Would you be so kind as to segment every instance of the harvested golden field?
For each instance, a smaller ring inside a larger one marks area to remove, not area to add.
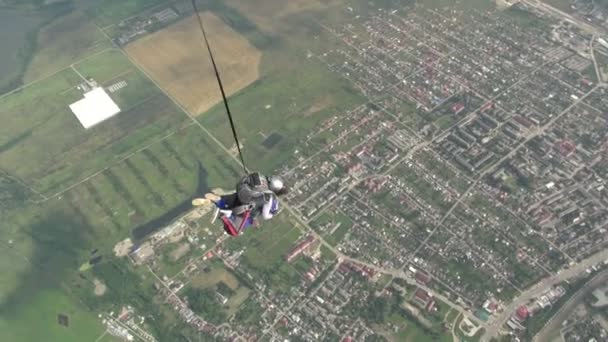
[[[167,28],[138,40],[128,45],[126,51],[152,78],[190,113],[196,115],[203,113],[219,102],[221,98],[208,54],[202,43],[202,36],[195,16],[191,16]],[[262,54],[243,37],[211,13],[205,12],[202,16],[222,78],[227,95],[235,93],[258,79],[258,68]]]

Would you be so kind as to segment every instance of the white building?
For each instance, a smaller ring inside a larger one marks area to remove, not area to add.
[[[88,129],[117,114],[120,112],[120,108],[116,104],[105,91],[102,87],[98,87],[84,94],[84,98],[70,105],[70,108],[84,128]]]

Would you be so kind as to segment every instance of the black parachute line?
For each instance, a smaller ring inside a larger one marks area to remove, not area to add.
[[[202,18],[196,4],[196,0],[191,0],[192,6],[198,21],[200,29],[202,33],[205,45],[207,49],[215,74],[219,89],[221,93],[226,112],[229,120],[233,135],[235,141],[242,166],[246,174],[248,173],[241,149],[239,141],[238,136],[228,102],[218,68],[216,64],[215,60],[203,23]]]

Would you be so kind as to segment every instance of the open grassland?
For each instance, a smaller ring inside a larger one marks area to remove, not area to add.
[[[177,129],[187,117],[118,51],[110,50],[92,57],[40,82],[0,99],[0,118],[3,124],[0,130],[0,161],[5,171],[19,178],[40,192],[51,194],[57,192],[121,159],[146,144]],[[100,85],[107,86],[120,81],[127,81],[127,86],[111,95],[123,111],[119,115],[88,130],[82,128],[68,106],[83,96],[75,87],[83,81],[74,70],[87,77],[93,77]]]
[[[115,239],[108,246],[128,236],[131,229],[145,224],[186,203],[185,209],[189,209],[189,201],[197,191],[203,192],[215,187],[230,188],[237,165],[226,157],[196,125],[189,127],[135,154],[75,188],[66,194],[72,203],[79,208],[92,225],[96,227],[104,227],[108,231],[116,232]]]
[[[101,0],[90,10],[90,14],[94,19],[95,23],[101,27],[104,27],[116,24],[125,19],[138,14],[144,10],[161,4],[170,2],[170,0]]]
[[[315,58],[308,55],[310,51],[321,51],[336,41],[326,40],[327,36],[317,22],[319,16],[325,16],[336,11],[341,11],[333,0],[320,8],[317,1],[282,2],[266,0],[259,3],[260,8],[253,9],[247,1],[230,1],[225,3],[229,8],[219,8],[213,11],[250,40],[262,53],[258,80],[246,88],[231,96],[230,103],[248,167],[268,172],[278,167],[294,156],[303,138],[314,130],[326,119],[364,102],[362,96],[352,89],[348,81],[331,72]],[[233,148],[234,144],[223,106],[219,104],[198,119],[202,124],[212,130],[214,135],[227,147]],[[256,20],[256,15],[262,15],[273,20],[275,26],[264,29]],[[262,144],[271,134],[279,139],[273,147],[266,147]],[[243,27],[232,22],[249,22],[251,26]],[[228,62],[224,59],[217,59],[220,66]]]
[[[68,15],[59,17],[41,29],[38,35],[35,54],[27,68],[22,82],[27,83],[41,78],[52,73],[67,67],[71,64],[76,62],[84,57],[104,50],[111,46],[110,42],[97,28],[84,13],[77,11]]]
[[[113,244],[131,235],[131,229],[159,218],[168,212],[180,215],[172,210],[185,202],[189,209],[189,201],[197,188],[207,190],[207,186],[230,187],[235,176],[227,177],[235,172],[236,166],[198,126],[192,125],[152,145],[65,193],[38,206],[32,206],[7,218],[13,224],[2,227],[2,236],[15,242],[10,246],[0,245],[0,251],[11,257],[0,262],[0,270],[4,275],[0,284],[0,327],[6,327],[0,337],[1,341],[70,341],[93,340],[102,333],[94,314],[81,306],[80,299],[84,298],[86,303],[107,302],[120,295],[115,287],[110,287],[108,294],[96,299],[90,273],[97,272],[97,266],[83,273],[86,278],[81,278],[77,268],[91,258],[90,250],[97,249],[104,259],[111,258]],[[55,327],[56,315],[53,310],[74,316],[72,328],[63,330]],[[27,323],[42,327],[39,332],[23,333]],[[35,334],[48,331],[50,339],[43,339]],[[51,304],[48,293],[59,301]],[[12,334],[22,334],[23,338],[15,339]],[[95,274],[105,282],[104,274]],[[246,299],[241,292],[238,301]],[[128,281],[124,286],[132,286]],[[23,311],[13,309],[23,307]],[[86,333],[77,331],[84,329]]]
[[[3,275],[0,285],[0,341],[74,341],[93,340],[104,331],[94,313],[89,311],[71,292],[66,280],[70,274],[76,270],[79,260],[88,254],[86,241],[93,241],[100,238],[89,227],[77,211],[67,203],[59,201],[53,201],[41,208],[33,208],[16,216],[5,217],[18,227],[18,231],[2,225],[2,236],[13,241],[10,245],[0,245],[0,252],[11,262],[0,262],[0,271]],[[57,314],[65,314],[69,316],[69,327],[62,327],[57,322]]]
[[[606,55],[602,53],[596,51],[595,54],[596,59],[598,64],[599,71],[603,81],[607,81],[608,79],[608,55]]]
[[[199,288],[210,288],[216,285],[220,282],[223,282],[233,290],[237,289],[239,285],[238,281],[235,276],[230,273],[224,268],[214,268],[208,273],[202,273],[192,278],[191,282],[191,286]]]
[[[203,289],[214,288],[221,282],[227,285],[234,293],[228,297],[228,302],[222,307],[228,318],[236,313],[244,302],[248,299],[251,292],[249,288],[243,286],[235,276],[220,264],[221,266],[216,265],[212,266],[209,272],[203,272],[191,279],[190,286]]]
[[[226,4],[232,7],[246,16],[261,29],[265,31],[274,31],[280,29],[281,19],[294,14],[298,14],[305,11],[319,10],[323,10],[330,6],[344,2],[340,0],[294,0],[290,1],[272,0],[261,0],[257,1],[239,0],[227,0]]]
[[[283,257],[285,256],[297,239],[301,237],[302,233],[295,225],[295,221],[288,213],[284,212],[271,222],[267,222],[259,228],[250,228],[237,243],[240,245],[247,246],[245,257],[252,266],[262,268],[271,268],[275,265],[283,262]]]
[[[268,172],[294,157],[294,152],[303,138],[317,127],[323,121],[329,117],[351,108],[364,101],[358,94],[351,90],[346,80],[329,73],[323,66],[302,56],[288,56],[279,51],[264,56],[263,63],[267,63],[265,72],[260,80],[231,98],[231,107],[236,123],[241,143],[244,145],[244,152],[250,167]],[[211,111],[199,119],[202,124],[213,129],[217,138],[227,147],[234,146],[230,130],[223,107],[218,105]],[[292,58],[294,64],[287,68],[273,69],[272,64],[277,62],[275,58]],[[282,138],[275,146],[269,149],[262,144],[271,133],[279,134]]]
[[[242,260],[243,264],[242,269],[253,275],[256,279],[260,279],[275,291],[287,292],[301,281],[302,274],[291,264],[287,263],[284,259],[285,256],[300,238],[303,236],[301,230],[296,227],[296,223],[294,218],[284,211],[272,221],[266,222],[259,228],[251,228],[237,239],[232,239],[227,242],[228,249],[239,249],[244,248],[245,252]]]
[[[197,115],[206,111],[221,100],[214,73],[211,67],[211,62],[206,51],[201,45],[202,36],[195,16],[191,16],[174,25],[129,44],[126,48],[127,53],[163,88],[184,107],[192,114]],[[226,62],[219,66],[227,96],[234,93],[254,82],[258,77],[258,69],[261,53],[244,38],[232,29],[217,17],[207,12],[202,15],[217,60]]]
[[[94,313],[88,311],[67,295],[60,290],[49,290],[35,294],[27,304],[13,308],[10,318],[0,314],[0,340],[5,341],[59,341],[70,342],[93,341],[103,333],[104,329]],[[58,313],[68,315],[69,323],[67,327],[58,324],[57,317]]]
[[[569,7],[575,2],[572,0],[546,0],[543,2],[545,2],[550,5],[567,13],[572,13],[572,9]]]

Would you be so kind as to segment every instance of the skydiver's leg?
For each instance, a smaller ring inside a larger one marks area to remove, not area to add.
[[[214,202],[217,207],[223,210],[232,210],[239,205],[238,201],[238,197],[236,193],[233,193],[220,196],[215,194],[206,194],[206,198]]]
[[[224,214],[223,211],[220,211],[220,218],[223,222],[225,231],[230,235],[236,236],[251,225],[253,224],[253,220],[248,211],[247,211],[242,215],[232,215]]]
[[[220,216],[220,220],[221,219],[223,223],[224,229],[226,232],[227,233],[232,236],[238,236],[238,233],[233,223],[229,217],[224,215]]]
[[[222,210],[232,210],[238,203],[238,199],[235,193],[221,196],[213,193],[208,193],[202,198],[196,198],[192,200],[192,205],[196,207],[214,205],[218,208]]]

